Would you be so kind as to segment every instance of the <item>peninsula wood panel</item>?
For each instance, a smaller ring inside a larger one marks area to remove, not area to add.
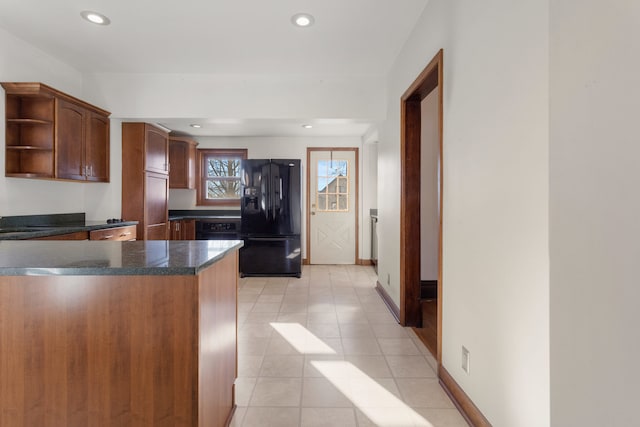
[[[225,286],[216,286],[215,283],[228,283],[237,281],[238,263],[237,257],[227,257],[220,262],[220,268],[202,275],[199,285],[200,297],[200,348],[201,354],[199,371],[200,375],[199,388],[200,398],[200,426],[211,425],[221,426],[226,425],[232,414],[235,403],[233,387],[219,387],[218,384],[233,384],[237,376],[237,323],[229,321],[237,318],[237,287]]]
[[[233,252],[196,276],[0,276],[0,418],[0,426],[223,426],[233,410],[233,383],[236,377],[236,320],[237,252]]]

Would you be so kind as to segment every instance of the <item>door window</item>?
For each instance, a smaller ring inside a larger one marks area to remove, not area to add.
[[[349,212],[349,182],[350,178],[349,173],[349,161],[345,159],[332,159],[330,160],[318,160],[317,167],[317,196],[316,205],[318,211],[329,212]]]

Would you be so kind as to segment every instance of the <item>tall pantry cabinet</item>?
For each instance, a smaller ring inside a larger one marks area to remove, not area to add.
[[[168,217],[169,141],[168,133],[157,127],[147,123],[122,123],[122,218],[129,220],[137,220],[139,223],[137,227],[137,240],[167,240],[169,231],[168,222]]]

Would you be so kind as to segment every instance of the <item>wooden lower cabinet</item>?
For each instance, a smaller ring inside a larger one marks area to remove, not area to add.
[[[195,219],[184,219],[182,220],[174,220],[170,221],[170,240],[195,240]]]
[[[146,426],[222,427],[228,423],[234,411],[234,382],[237,376],[237,300],[238,258],[236,250],[196,275],[174,276],[0,276],[0,340],[3,350],[0,354],[0,426]]]
[[[136,240],[136,225],[130,225],[132,226],[116,227],[90,231],[89,236],[90,240],[113,241],[127,241]]]

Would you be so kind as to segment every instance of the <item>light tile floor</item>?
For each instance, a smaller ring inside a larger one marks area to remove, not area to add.
[[[411,329],[398,325],[375,290],[376,276],[372,267],[350,266],[304,266],[302,278],[244,278],[240,280],[238,322],[238,379],[236,383],[236,399],[238,407],[231,425],[236,427],[267,426],[281,427],[294,426],[313,427],[318,426],[453,427],[468,426],[439,384],[435,372],[436,362]]]

